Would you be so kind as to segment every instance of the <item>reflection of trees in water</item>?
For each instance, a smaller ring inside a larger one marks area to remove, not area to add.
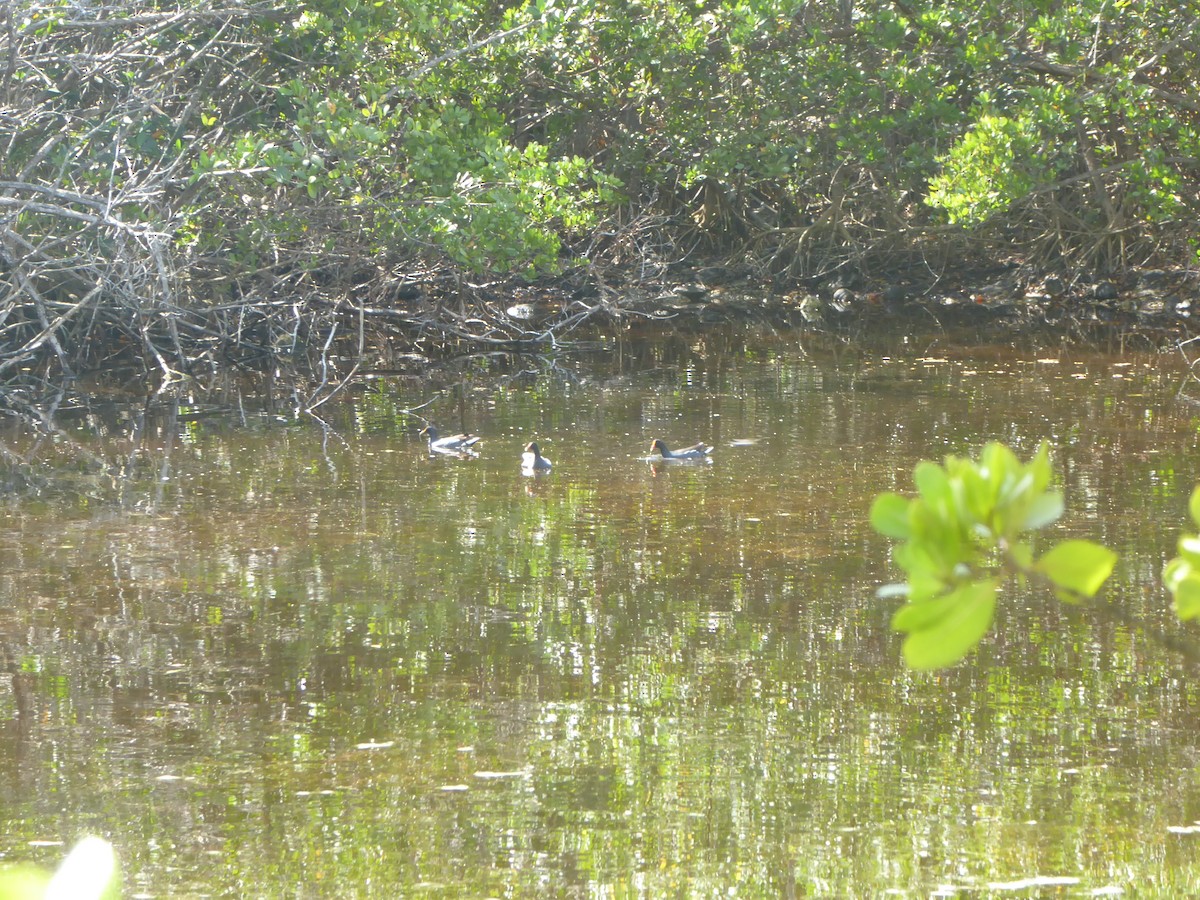
[[[683,350],[634,352],[653,372],[605,359],[565,380],[546,368],[525,376],[469,370],[422,412],[484,433],[479,460],[428,460],[410,413],[432,390],[406,382],[380,384],[322,408],[325,424],[238,401],[84,406],[56,417],[61,434],[8,434],[8,450],[48,480],[8,501],[0,537],[0,770],[12,788],[4,817],[5,848],[29,841],[57,822],[107,822],[134,872],[155,870],[168,843],[179,889],[232,884],[251,866],[258,884],[294,879],[315,859],[348,884],[368,872],[402,892],[427,876],[431,858],[447,880],[535,884],[609,883],[640,867],[651,885],[682,876],[672,859],[687,858],[690,884],[723,883],[736,856],[744,883],[770,886],[790,867],[853,887],[886,877],[925,887],[921,866],[902,878],[879,860],[965,860],[972,871],[1010,876],[988,836],[1034,817],[1047,825],[1048,843],[1028,828],[1011,841],[1031,868],[1067,849],[1126,861],[1162,821],[1179,821],[1198,796],[1189,761],[1193,695],[1173,660],[1120,626],[1070,616],[1020,595],[971,663],[932,678],[905,672],[876,585],[887,578],[886,547],[866,526],[869,497],[909,475],[914,461],[997,436],[1022,442],[1051,433],[1074,521],[1136,561],[1168,551],[1181,495],[1166,483],[1194,450],[1192,426],[1173,403],[1171,373],[1098,361],[1048,363],[935,355],[854,358],[849,370],[790,350],[709,343],[698,360]],[[667,428],[717,444],[713,465],[650,473],[642,433]],[[530,497],[516,471],[521,437],[535,429],[556,441],[555,473]],[[1122,591],[1141,598],[1153,561],[1117,572]],[[100,462],[80,465],[76,445]]]

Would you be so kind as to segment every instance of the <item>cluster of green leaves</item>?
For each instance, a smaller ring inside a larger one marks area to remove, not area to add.
[[[907,601],[895,614],[891,627],[906,634],[902,651],[909,666],[927,669],[952,665],[974,648],[992,625],[998,591],[1007,579],[1030,579],[1049,584],[1060,598],[1071,603],[1095,596],[1111,573],[1117,557],[1111,550],[1086,540],[1065,540],[1038,557],[1028,536],[1058,520],[1064,509],[1062,493],[1051,489],[1052,470],[1048,447],[1044,442],[1030,462],[1024,464],[1004,445],[990,442],[977,460],[947,455],[944,464],[921,462],[913,473],[918,495],[911,500],[891,492],[877,496],[869,515],[874,529],[901,542],[893,550],[893,559],[906,574],[908,581],[881,588],[881,596],[905,596]]]
[[[581,234],[594,224],[598,212],[618,199],[620,184],[577,156],[551,157],[545,145],[531,142],[518,149],[496,112],[448,104],[439,110],[423,110],[408,121],[402,150],[406,165],[398,180],[406,201],[390,209],[392,229],[382,229],[387,238],[416,234],[434,242],[456,262],[473,271],[517,272],[530,277],[559,269],[562,236]]]
[[[1064,157],[1064,145],[1052,138],[1063,129],[1052,129],[1026,112],[1016,117],[986,114],[980,116],[949,152],[941,157],[941,172],[930,181],[929,203],[946,211],[951,222],[981,223],[1026,196],[1038,185],[1044,183]]]
[[[1041,235],[1057,253],[1090,250],[1120,226],[1122,242],[1162,239],[1166,227],[1190,209],[1187,161],[1196,143],[1190,80],[1200,61],[1190,45],[1176,39],[1181,12],[1169,3],[1134,4],[1081,0],[1054,6],[993,0],[979,4],[860,2],[853,7],[768,0],[707,4],[635,2],[626,16],[609,16],[603,3],[585,0],[559,14],[545,13],[544,26],[489,54],[497,78],[474,82],[487,103],[513,121],[537,109],[538,132],[551,148],[592,144],[592,156],[629,184],[689,189],[701,183],[721,185],[735,212],[770,208],[779,225],[796,224],[847,193],[844,225],[920,225],[940,215],[969,228],[1006,215],[1010,224]],[[456,91],[460,77],[451,69],[440,83]]]
[[[292,74],[269,98],[274,116],[260,116],[254,129],[229,128],[215,106],[204,120],[214,138],[205,141],[193,168],[194,180],[215,203],[211,209],[259,208],[260,215],[240,220],[236,235],[228,234],[228,217],[213,216],[214,227],[191,227],[184,236],[200,245],[234,242],[240,262],[250,264],[275,255],[279,244],[309,242],[324,217],[309,215],[307,209],[338,210],[339,238],[355,237],[368,242],[367,253],[389,255],[398,249],[436,249],[469,271],[515,272],[531,277],[560,269],[563,238],[584,233],[620,198],[620,183],[575,154],[553,154],[544,143],[515,140],[509,120],[488,102],[488,84],[495,88],[495,74],[471,65],[471,84],[461,78],[429,77],[401,93],[394,86],[458,32],[466,45],[477,18],[487,19],[486,5],[428,3],[389,5],[352,3],[333,7],[314,3],[299,11],[291,30],[275,34],[279,54],[304,54],[317,64]],[[494,27],[516,21],[510,14]]]
[[[551,108],[541,127],[551,142],[590,139],[612,174],[647,186],[690,189],[701,182],[721,184],[736,213],[765,200],[781,224],[794,224],[797,216],[828,201],[834,183],[871,185],[872,204],[855,210],[862,221],[878,217],[882,200],[893,222],[900,196],[923,188],[937,151],[934,135],[955,130],[963,114],[955,83],[937,62],[940,51],[933,47],[912,48],[906,41],[905,23],[888,3],[866,3],[860,15],[849,16],[834,5],[801,4],[788,0],[712,4],[635,2],[626,16],[610,17],[598,1],[573,6],[573,26],[550,45],[512,47],[509,68],[519,82],[557,85],[581,101]]]
[[[939,158],[927,202],[956,222],[977,225],[1007,214],[1009,221],[1025,223],[1025,230],[1064,231],[1049,242],[1066,255],[1104,242],[1104,232],[1123,227],[1131,240],[1152,241],[1193,207],[1185,161],[1197,145],[1194,90],[1186,85],[1200,62],[1193,42],[1179,40],[1179,30],[1193,10],[1162,3],[1108,3],[1101,0],[1074,0],[996,28],[970,59],[980,85],[970,105],[966,126]],[[1092,253],[1097,260],[1116,264],[1122,260]],[[1010,5],[988,3],[982,8],[1002,10]]]

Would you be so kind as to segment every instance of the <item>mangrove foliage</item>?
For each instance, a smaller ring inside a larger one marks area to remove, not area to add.
[[[867,282],[934,281],[964,263],[1005,262],[1074,282],[1139,266],[1181,266],[1193,261],[1199,180],[1198,4],[1115,0],[939,2],[935,0],[702,0],[695,2],[363,0],[132,0],[120,3],[12,0],[0,12],[0,378],[33,383],[121,365],[171,381],[229,365],[321,364],[435,350],[449,342],[509,346],[552,342],[583,322],[643,314],[634,299],[697,280],[737,279],[787,298]]]

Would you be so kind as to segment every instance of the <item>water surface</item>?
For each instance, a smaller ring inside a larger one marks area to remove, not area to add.
[[[717,334],[622,341],[552,359],[481,357],[438,368],[431,379],[376,376],[305,417],[283,391],[270,402],[229,392],[134,408],[99,403],[65,419],[61,436],[9,432],[0,517],[0,761],[0,858],[51,863],[82,833],[108,836],[121,856],[127,896],[952,896],[956,895],[1179,896],[1200,891],[1195,672],[1137,628],[1024,591],[1007,593],[994,631],[964,664],[936,674],[907,672],[876,586],[897,576],[865,516],[875,492],[910,489],[913,464],[1003,439],[1025,456],[1049,440],[1070,511],[1057,532],[1100,539],[1123,554],[1110,595],[1149,624],[1175,630],[1159,580],[1197,479],[1198,397],[1176,357],[1051,349],[1013,351],[914,338],[868,349],[785,334]],[[484,435],[477,458],[428,457],[420,418]],[[645,461],[651,439],[716,445],[712,463],[658,466]],[[541,478],[519,472],[520,449],[536,438],[555,469]]]

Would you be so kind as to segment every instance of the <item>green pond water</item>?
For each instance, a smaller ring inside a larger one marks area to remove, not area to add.
[[[1200,388],[1177,356],[954,346],[939,338],[901,339],[871,349],[783,334],[747,332],[621,340],[550,359],[485,356],[437,367],[431,375],[366,378],[307,417],[286,388],[265,399],[232,389],[141,406],[101,403],[59,415],[61,434],[5,432],[0,484],[0,861],[53,865],[82,834],[100,834],[116,846],[126,897],[709,897],[1200,896],[1200,743],[1196,670],[1137,628],[1026,590],[1006,593],[994,630],[964,664],[933,674],[906,671],[878,586],[898,576],[866,513],[877,491],[910,489],[914,463],[1004,440],[1026,458],[1047,439],[1070,509],[1055,534],[1096,538],[1122,553],[1109,596],[1147,624],[1179,633],[1158,577],[1185,522],[1187,496],[1200,476]],[[442,428],[482,433],[478,458],[428,457],[413,408]],[[651,439],[716,445],[711,464],[656,466],[645,460]],[[534,438],[555,467],[542,478],[521,475],[520,448]]]

